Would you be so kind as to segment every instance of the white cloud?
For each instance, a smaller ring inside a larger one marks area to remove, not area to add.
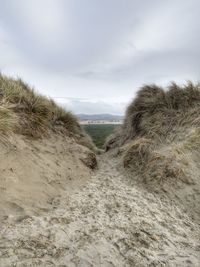
[[[182,82],[189,79],[198,80],[200,64],[198,59],[200,55],[199,49],[200,43],[199,32],[200,22],[198,16],[200,5],[198,0],[183,1],[177,0],[162,1],[158,0],[129,0],[125,1],[117,0],[39,0],[0,0],[0,55],[1,59],[0,68],[4,73],[13,75],[20,76],[43,93],[53,97],[77,98],[80,102],[67,101],[73,110],[84,109],[89,112],[96,109],[114,112],[122,112],[123,103],[127,103],[134,95],[136,90],[144,83],[157,82],[161,84],[165,84],[172,80]],[[88,99],[83,101],[79,99]]]
[[[120,115],[124,113],[126,108],[127,102],[123,103],[119,102],[115,103],[107,103],[103,101],[99,101],[92,102],[94,101],[80,100],[69,100],[65,102],[67,103],[61,103],[62,106],[68,108],[66,109],[70,110],[76,114],[84,114],[82,113],[91,114],[101,114],[106,113],[106,114],[110,113],[116,115]]]

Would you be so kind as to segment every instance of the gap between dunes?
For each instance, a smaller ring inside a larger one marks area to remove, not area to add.
[[[20,218],[17,222],[8,221],[1,225],[0,252],[0,266],[11,266],[19,267],[32,266],[86,267],[95,266],[112,267],[133,266],[137,267],[152,266],[165,266],[169,267],[178,266],[187,266],[198,267],[200,263],[199,225],[186,214],[173,199],[152,192],[136,184],[131,183],[127,177],[121,172],[117,159],[112,157],[108,153],[99,156],[99,166],[90,179],[80,188],[71,193],[67,192],[54,199],[54,209],[40,216],[29,216]]]

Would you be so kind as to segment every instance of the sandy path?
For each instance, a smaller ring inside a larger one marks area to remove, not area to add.
[[[55,199],[53,203],[55,207],[53,211],[44,216],[24,218],[13,224],[10,220],[1,226],[0,251],[0,266],[4,267],[40,266],[81,267],[100,266],[111,267],[134,266],[138,267],[153,266],[185,266],[200,267],[200,258],[199,227],[170,200],[161,198],[136,186],[132,187],[129,183],[117,169],[117,161],[102,155],[99,159],[100,165],[98,170],[82,189],[67,197]]]

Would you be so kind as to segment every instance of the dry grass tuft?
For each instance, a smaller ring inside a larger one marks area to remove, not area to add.
[[[171,83],[167,91],[155,85],[145,86],[141,88],[136,97],[127,109],[125,119],[120,131],[110,138],[106,146],[107,148],[120,147],[126,147],[123,157],[123,163],[125,168],[131,168],[134,172],[142,174],[146,181],[153,181],[162,182],[170,179],[181,180],[188,183],[193,180],[189,178],[189,169],[193,166],[192,159],[194,154],[199,152],[200,144],[200,84],[194,84],[190,82],[183,86],[179,86],[175,83]]]
[[[94,146],[89,138],[87,138],[86,134],[79,124],[76,117],[59,106],[52,100],[37,93],[25,83],[20,79],[16,80],[5,76],[0,74],[0,108],[1,106],[0,114],[1,118],[0,127],[0,132],[3,133],[10,131],[37,138],[48,135],[52,131],[61,132],[68,135],[74,137],[78,141],[89,147],[94,149]],[[4,107],[5,105],[9,106],[9,109]],[[19,121],[17,126],[16,121]]]
[[[147,162],[145,163],[147,164],[145,169],[144,170],[144,178],[145,182],[151,182],[162,183],[170,179],[172,183],[173,181],[177,183],[177,179],[186,183],[189,183],[193,181],[189,181],[187,177],[188,171],[187,171],[190,166],[190,160],[188,156],[188,155],[181,151],[177,148],[172,146],[169,150],[163,151],[152,151]]]
[[[0,141],[4,143],[6,143],[8,139],[9,134],[13,132],[17,128],[18,124],[18,118],[15,114],[9,107],[4,105],[5,106],[0,106]]]
[[[123,157],[123,161],[124,167],[130,167],[130,166],[135,168],[135,166],[139,170],[148,159],[153,144],[152,140],[144,138],[138,138],[131,142],[130,143],[126,149],[124,154]]]

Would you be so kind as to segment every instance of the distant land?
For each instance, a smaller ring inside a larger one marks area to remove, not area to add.
[[[77,116],[80,122],[80,124],[122,124],[123,118],[123,116],[110,114],[79,114],[75,115]]]

